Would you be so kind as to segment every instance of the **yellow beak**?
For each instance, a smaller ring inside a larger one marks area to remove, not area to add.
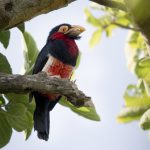
[[[84,32],[86,29],[84,27],[77,25],[73,25],[72,28],[73,30],[77,30],[81,32],[80,33]]]
[[[77,25],[72,25],[70,29],[65,33],[63,34],[66,34],[70,36],[78,37],[80,34],[86,30],[84,27]]]

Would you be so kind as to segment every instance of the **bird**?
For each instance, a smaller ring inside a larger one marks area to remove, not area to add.
[[[75,41],[81,38],[80,34],[85,31],[85,28],[79,25],[71,25],[67,23],[63,23],[55,27],[50,31],[45,45],[42,49],[38,55],[34,65],[32,74],[36,74],[43,71],[44,73],[45,71],[48,76],[56,76],[60,78],[70,79],[71,76],[75,66],[76,66],[77,59],[79,55],[79,49]],[[35,100],[35,108],[33,116],[34,124],[34,130],[38,132],[37,133],[38,138],[46,141],[49,139],[50,117],[50,110],[51,112],[56,104],[57,104],[61,97],[61,95],[57,94],[49,93],[47,94],[36,91],[33,91],[32,94]]]

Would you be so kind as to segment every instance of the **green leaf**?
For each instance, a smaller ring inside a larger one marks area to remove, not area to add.
[[[12,129],[7,120],[3,112],[4,111],[0,109],[0,148],[4,147],[10,140],[12,133]]]
[[[117,118],[117,121],[121,123],[127,123],[135,120],[139,120],[140,118],[144,113],[146,111],[150,108],[148,107],[126,107],[122,109]]]
[[[95,109],[96,108],[85,107],[75,108],[77,107],[73,107],[70,109],[79,115],[88,119],[95,121],[100,121],[100,118]]]
[[[76,64],[75,69],[77,69],[78,68],[80,64],[81,58],[82,53],[80,51],[79,53]]]
[[[25,115],[15,116],[12,114],[7,113],[7,119],[9,123],[11,126],[12,127],[17,131],[20,132],[27,129],[29,125],[29,120],[26,114],[27,113],[23,114]]]
[[[4,31],[1,31],[0,34],[0,42],[3,44],[4,48],[7,48],[9,44],[10,36],[10,31],[8,30]]]
[[[114,25],[109,25],[106,29],[105,27],[106,36],[109,37],[112,35],[112,31],[117,27]]]
[[[24,22],[20,24],[16,27],[23,33],[25,32],[25,23]]]
[[[150,109],[148,109],[143,115],[140,120],[140,125],[142,129],[146,130],[150,130]]]
[[[81,59],[81,54],[82,56],[81,52],[79,52],[79,56],[78,56],[75,68],[76,69],[79,67]],[[75,72],[74,70],[71,76],[70,80],[74,81],[75,77]]]
[[[30,104],[29,101],[29,96],[26,94],[16,94],[13,93],[9,94],[5,95],[5,96],[11,104],[12,106],[9,112],[11,111],[13,112],[14,110],[14,113],[7,113],[7,118],[9,121],[11,125],[15,130],[19,132],[21,131],[25,131],[26,140],[27,139],[28,139],[31,133],[33,126],[33,113],[35,108],[35,104],[33,100]],[[17,105],[16,108],[18,109],[15,109],[15,105]],[[17,115],[14,115],[15,114]]]
[[[36,59],[39,52],[39,51],[37,47],[35,41],[31,35],[27,32],[24,32],[23,35],[23,39],[24,51],[24,55],[25,59],[24,66],[25,72],[29,72],[33,66],[33,63],[34,65]]]
[[[32,74],[34,66],[34,64],[27,70],[26,70],[25,74],[29,75]]]
[[[138,88],[134,85],[129,85],[126,90],[124,96],[125,102],[125,106],[128,107],[140,107],[149,106],[150,108],[150,97],[146,94],[141,87],[139,88]]]
[[[131,19],[129,15],[129,14],[123,12],[119,12],[121,13],[118,13],[116,17],[116,21],[115,22],[125,26],[131,25],[132,21],[131,23]]]
[[[150,99],[150,84],[148,84],[144,79],[143,81],[146,93]]]
[[[130,23],[130,20],[129,20],[124,17],[120,17],[122,18],[117,18],[116,23],[118,24],[122,24],[120,25],[126,26],[130,25],[131,21]]]
[[[94,32],[90,41],[90,47],[94,47],[97,43],[98,45],[99,40],[100,41],[102,33],[102,29],[100,28],[98,29]]]
[[[5,108],[9,114],[17,117],[24,115],[27,110],[24,104],[20,103],[9,102],[9,104],[7,104]]]
[[[26,106],[24,104],[20,103],[9,102],[9,104],[5,107],[7,111],[6,116],[7,114],[7,120],[8,120],[10,125],[17,131],[19,132],[24,130],[24,129],[28,128],[28,124],[29,122],[26,114],[27,110]]]
[[[60,104],[69,108],[74,112],[81,116],[91,120],[98,121],[100,121],[100,118],[95,109],[96,108],[90,107],[80,107],[78,108],[74,106],[63,97],[59,102]]]
[[[10,65],[6,57],[1,53],[0,54],[0,72],[11,74],[12,72],[11,66]]]
[[[112,21],[112,17],[109,15],[104,15],[99,18],[100,25],[99,28],[101,26],[103,28],[107,28],[110,24],[111,26]]]
[[[127,38],[128,44],[132,47],[130,48],[134,48],[144,50],[146,49],[146,44],[144,39],[140,32],[130,31],[129,33],[128,40]]]
[[[8,93],[10,94],[5,94],[5,96],[8,100],[9,101],[13,101],[15,104],[15,102],[18,103],[22,103],[26,105],[28,102],[29,104],[29,98],[28,94],[22,94]]]
[[[137,66],[136,64],[136,69],[135,70],[138,77],[141,78],[147,82],[150,83],[150,57],[146,57],[138,61]]]
[[[30,136],[32,131],[33,125],[33,114],[28,111],[26,114],[28,119],[28,124],[29,122],[28,126],[29,127],[24,130],[25,134],[25,140],[27,140]]]
[[[2,95],[1,93],[0,96],[0,105],[4,105],[5,104],[5,100]]]
[[[137,64],[137,63],[142,56],[143,58],[144,51],[145,53],[146,47],[145,42],[143,38],[139,32],[136,32],[130,31],[127,38],[127,43],[125,49],[126,57],[127,61],[128,69],[134,73],[135,73],[135,68]]]
[[[100,27],[101,24],[100,23],[99,19],[93,16],[91,12],[87,9],[84,10],[84,11],[86,15],[87,19],[87,23],[88,22],[94,26],[96,27]]]
[[[29,112],[33,113],[35,108],[35,102],[33,101],[29,103],[29,95],[27,94],[17,94],[12,93],[8,94],[5,94],[5,97],[9,100],[7,101],[11,101],[15,103],[21,103],[25,105]]]

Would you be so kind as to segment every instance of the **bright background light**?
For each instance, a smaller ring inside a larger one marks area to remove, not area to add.
[[[91,2],[79,0],[66,7],[53,12],[39,16],[26,23],[26,30],[32,34],[36,41],[39,49],[43,47],[46,41],[49,31],[55,26],[62,23],[78,24],[84,26],[87,30],[82,37],[77,43],[82,53],[82,57],[80,66],[76,72],[77,86],[88,95],[91,96],[97,110],[101,117],[101,122],[96,122],[85,119],[75,114],[68,109],[58,104],[50,114],[51,120],[50,137],[48,142],[37,139],[36,132],[33,131],[31,136],[28,141],[24,141],[24,137],[23,133],[18,133],[14,131],[10,143],[2,150],[35,150],[90,150],[149,150],[150,145],[150,141],[148,138],[147,133],[141,130],[138,125],[138,122],[134,122],[129,124],[117,124],[116,117],[123,105],[123,95],[126,88],[129,83],[136,83],[136,78],[127,70],[124,49],[127,30],[123,30],[119,29],[115,31],[112,37],[108,39],[103,35],[101,42],[93,49],[89,49],[89,40],[92,34],[95,29],[88,24],[87,24],[83,9],[89,6]],[[8,57],[9,61],[12,65],[13,71],[15,73],[20,73],[21,67],[23,64],[23,55],[20,37],[22,37],[17,29],[12,29],[11,40],[8,50],[4,50],[0,47],[3,53]]]

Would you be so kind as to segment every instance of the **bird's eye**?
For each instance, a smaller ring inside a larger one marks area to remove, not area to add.
[[[62,32],[63,33],[67,32],[69,28],[67,27],[69,26],[61,26],[58,31],[58,32]]]

